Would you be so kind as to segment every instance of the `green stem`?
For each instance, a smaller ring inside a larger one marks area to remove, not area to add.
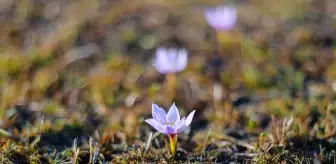
[[[213,100],[214,108],[213,117],[214,119],[218,118],[219,114],[218,116],[218,110],[221,110],[222,100],[223,95],[222,90],[222,86],[219,82],[215,82],[213,85]]]
[[[226,32],[220,31],[216,31],[216,38],[217,50],[219,55],[225,55],[225,49],[229,48],[229,45],[230,47],[232,43],[231,41],[232,39],[230,34]]]
[[[172,97],[175,98],[176,94],[176,74],[172,73],[168,74],[166,74],[166,76],[167,84],[169,88],[169,92],[170,92]]]
[[[175,158],[177,147],[177,134],[173,134],[169,135],[169,148],[173,159],[174,158]]]
[[[222,39],[220,39],[221,35],[220,37],[221,33],[222,32],[216,31],[215,30],[216,38],[216,46],[218,55],[221,55],[221,44],[220,40]]]

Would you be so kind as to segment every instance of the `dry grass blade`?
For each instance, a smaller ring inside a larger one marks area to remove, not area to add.
[[[74,139],[72,148],[73,156],[72,160],[72,164],[76,164],[77,163],[77,159],[80,151],[80,148],[77,147],[77,139],[78,138]]]
[[[152,140],[153,132],[150,132],[146,143],[145,150],[147,152],[150,146]]]

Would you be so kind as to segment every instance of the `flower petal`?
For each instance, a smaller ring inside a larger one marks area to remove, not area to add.
[[[233,28],[235,26],[237,17],[236,9],[232,7],[221,7],[220,11],[219,11],[221,14],[221,21],[220,19],[221,29],[224,30],[229,30]]]
[[[205,9],[204,13],[207,23],[214,28],[218,25],[215,24],[218,24],[216,20],[217,19],[216,16],[216,10],[215,10],[211,8],[206,8],[208,9]]]
[[[170,125],[166,125],[165,128],[165,134],[176,134],[177,132],[177,131],[174,127]]]
[[[193,117],[195,113],[195,110],[191,112],[186,119],[185,124],[187,126],[189,126],[192,121]]]
[[[153,127],[153,128],[160,132],[164,134],[167,134],[165,133],[166,131],[166,127],[162,124],[154,119],[148,119],[144,121]]]
[[[184,124],[181,128],[177,129],[177,133],[180,133],[186,130],[189,126],[185,125]]]
[[[237,19],[237,12],[235,8],[234,7],[226,6],[221,6],[213,8],[208,8],[204,10],[204,13],[206,20],[210,26],[211,26],[217,30],[222,31],[227,31],[231,29],[235,26]]]
[[[170,60],[168,54],[167,49],[163,48],[158,48],[156,51],[156,57],[153,63],[153,65],[157,70],[159,72],[163,74],[170,72],[171,70]]]
[[[167,114],[166,119],[167,122],[173,124],[171,123],[175,123],[180,120],[180,117],[179,112],[174,102],[173,104],[170,108]]]
[[[178,53],[177,49],[173,48],[169,48],[167,51],[167,53],[169,61],[170,64],[174,64],[177,58],[177,51]]]
[[[185,117],[182,118],[182,119],[176,122],[174,126],[175,128],[176,129],[180,129],[184,124],[185,126]]]
[[[164,110],[157,105],[156,104],[152,104],[152,115],[154,119],[162,124],[165,124],[166,122],[166,114]]]
[[[176,60],[177,65],[176,67],[177,71],[181,71],[184,70],[187,64],[188,57],[187,56],[188,53],[186,49],[180,49],[178,53],[177,60],[177,62]]]

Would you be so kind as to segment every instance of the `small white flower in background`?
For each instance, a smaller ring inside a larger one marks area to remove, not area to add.
[[[156,69],[156,70],[162,74],[166,74],[179,72],[184,70],[187,64],[188,58],[187,54],[188,54],[187,50],[182,48],[183,49],[168,48],[170,49],[162,48],[158,48],[156,51],[156,57],[153,63],[153,65]]]
[[[234,7],[222,6],[217,6],[219,7],[209,8],[205,9],[204,12],[205,17],[208,24],[218,31],[226,31],[230,30],[236,25],[237,17],[237,12],[235,8]]]

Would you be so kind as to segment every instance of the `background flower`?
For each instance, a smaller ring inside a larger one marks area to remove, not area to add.
[[[188,53],[186,49],[176,49],[172,48],[168,49],[164,48],[158,48],[156,52],[156,57],[153,63],[153,65],[157,70],[159,72],[163,74],[180,72],[180,71],[184,70],[187,64],[187,59],[188,61],[187,54]]]
[[[206,20],[210,26],[211,26],[217,30],[220,31],[226,31],[231,29],[235,26],[237,18],[237,12],[235,8],[234,7],[222,6],[217,6],[219,7],[211,8],[206,8],[204,12]]]

